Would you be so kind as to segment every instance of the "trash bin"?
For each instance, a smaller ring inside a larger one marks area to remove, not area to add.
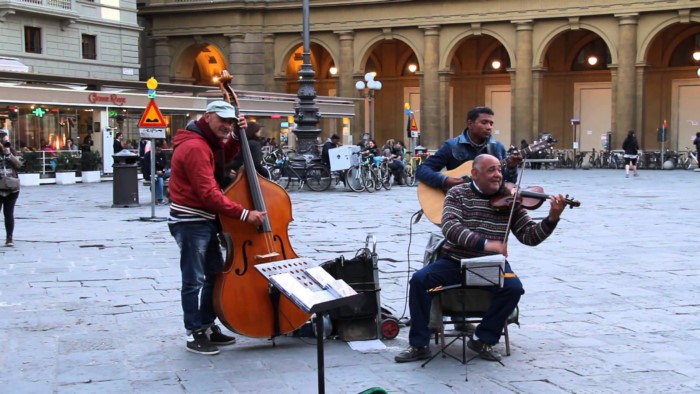
[[[113,169],[113,203],[112,207],[139,207],[138,182],[138,178],[137,174],[138,166],[137,161],[138,155],[125,149],[116,154],[112,155],[114,160]]]
[[[421,145],[419,145],[414,148],[414,156],[427,156],[429,150]]]

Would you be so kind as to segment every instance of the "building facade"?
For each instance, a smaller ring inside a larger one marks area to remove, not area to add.
[[[136,2],[127,0],[5,0],[0,7],[0,56],[15,58],[27,66],[30,73],[116,80],[137,81],[139,77],[138,41],[141,29],[137,23]]]
[[[495,135],[504,142],[519,146],[521,140],[533,141],[543,134],[551,134],[559,141],[558,148],[599,149],[607,145],[618,149],[628,130],[637,130],[644,150],[659,150],[657,129],[667,122],[667,148],[682,150],[691,143],[700,119],[695,109],[700,105],[700,6],[697,1],[610,0],[529,2],[517,0],[397,0],[311,0],[311,55],[320,96],[365,97],[368,91],[358,92],[354,84],[370,71],[383,85],[373,96],[374,111],[369,111],[368,102],[358,104],[359,120],[347,132],[356,139],[367,131],[380,143],[389,138],[407,139],[405,106],[407,102],[418,120],[421,144],[433,149],[463,129],[467,110],[476,105],[489,105],[496,111]],[[255,1],[146,0],[138,5],[144,31],[141,49],[144,73],[168,82],[207,85],[224,68],[235,74],[234,85],[242,89],[296,93],[301,63],[302,1]],[[374,123],[368,120],[369,112],[375,113]]]

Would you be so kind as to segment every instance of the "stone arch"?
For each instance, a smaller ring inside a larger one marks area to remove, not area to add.
[[[512,48],[507,43],[503,36],[490,29],[482,29],[480,34],[476,34],[470,30],[465,31],[452,39],[446,47],[447,49],[444,55],[440,60],[439,69],[441,71],[450,71],[451,63],[456,52],[463,40],[472,36],[477,37],[480,35],[486,35],[492,37],[505,48],[511,62],[511,68],[515,68],[517,59],[515,58],[515,54]]]
[[[191,79],[198,62],[197,58],[201,55],[202,51],[208,48],[214,51],[213,55],[221,66],[219,72],[227,67],[227,58],[224,51],[216,43],[205,41],[188,40],[173,48],[172,43],[170,48],[178,51],[172,55],[173,60],[170,67],[169,74],[172,80],[184,80]]]
[[[643,63],[646,61],[648,53],[654,41],[663,30],[675,24],[683,22],[679,16],[672,16],[656,24],[649,32],[642,42],[637,53],[637,57],[636,61],[639,63]],[[690,16],[689,22],[700,22],[700,17],[692,14]]]
[[[533,68],[539,68],[543,67],[547,52],[550,46],[561,34],[574,29],[568,24],[563,23],[562,25],[554,29],[542,40],[540,45],[535,52],[533,58]],[[579,28],[590,31],[599,36],[605,43],[611,55],[611,64],[617,64],[618,61],[617,50],[612,41],[604,31],[593,25],[585,23],[580,23]]]
[[[294,40],[284,49],[282,53],[284,54],[280,60],[280,63],[277,68],[278,76],[283,77],[287,77],[287,66],[290,58],[299,47],[303,45],[303,40]],[[329,44],[322,40],[318,38],[311,38],[309,43],[314,43],[320,46],[325,50],[326,50],[331,57],[335,65],[338,66],[338,60],[339,56],[334,52]]]
[[[407,45],[413,52],[417,58],[419,70],[423,70],[424,68],[422,53],[418,51],[416,47],[411,40],[404,36],[393,32],[391,34],[387,35],[380,33],[368,40],[367,41],[360,51],[361,55],[357,58],[360,62],[356,61],[353,72],[355,74],[363,74],[365,66],[371,55],[375,46],[382,41],[395,39],[400,41]]]

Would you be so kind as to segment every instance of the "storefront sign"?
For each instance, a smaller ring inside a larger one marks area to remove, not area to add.
[[[88,101],[93,104],[98,104],[110,103],[114,105],[121,106],[126,103],[126,97],[120,96],[116,94],[106,95],[101,95],[97,93],[90,93],[88,97]]]

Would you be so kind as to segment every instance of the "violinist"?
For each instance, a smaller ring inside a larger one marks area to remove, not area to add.
[[[518,154],[508,155],[503,144],[495,139],[492,134],[494,119],[494,112],[490,107],[478,106],[471,109],[467,114],[466,127],[459,136],[447,140],[437,152],[429,156],[416,172],[416,179],[432,187],[446,190],[467,180],[460,177],[447,176],[439,171],[444,170],[453,170],[468,161],[474,160],[479,154],[488,153],[501,160],[507,159],[502,169],[506,181],[517,182],[517,167],[522,161],[522,157]]]
[[[500,193],[503,180],[502,165],[496,157],[484,153],[475,158],[471,172],[472,182],[458,185],[448,190],[442,217],[442,232],[446,240],[438,259],[415,273],[410,280],[409,299],[411,322],[409,337],[409,347],[395,357],[395,362],[407,362],[430,358],[431,354],[429,346],[431,333],[428,324],[432,297],[427,290],[440,286],[456,285],[461,282],[460,259],[499,254],[507,255],[507,246],[505,242],[510,213],[491,206],[491,197]],[[492,347],[498,343],[506,320],[518,303],[524,291],[521,282],[506,261],[505,269],[506,275],[502,288],[495,287],[491,290],[494,294],[491,304],[467,345],[482,358],[491,361],[499,361],[501,356]],[[532,220],[524,208],[514,207],[511,231],[524,245],[535,246],[542,242],[554,231],[565,205],[565,198],[561,195],[550,197],[550,210],[548,216],[537,224]]]
[[[223,101],[214,101],[207,106],[205,114],[198,120],[190,122],[185,129],[178,130],[175,136],[173,154],[171,161],[169,229],[181,251],[180,264],[182,275],[181,298],[187,339],[186,350],[199,354],[212,355],[220,353],[216,345],[227,345],[235,343],[236,339],[223,333],[215,323],[216,316],[213,307],[212,294],[216,276],[224,268],[218,235],[219,229],[217,215],[223,215],[257,226],[262,224],[265,212],[244,209],[241,205],[226,198],[222,191],[221,183],[223,179],[225,163],[232,160],[240,150],[240,143],[234,131],[238,132],[248,124],[243,116],[237,117],[235,109],[232,105]]]

